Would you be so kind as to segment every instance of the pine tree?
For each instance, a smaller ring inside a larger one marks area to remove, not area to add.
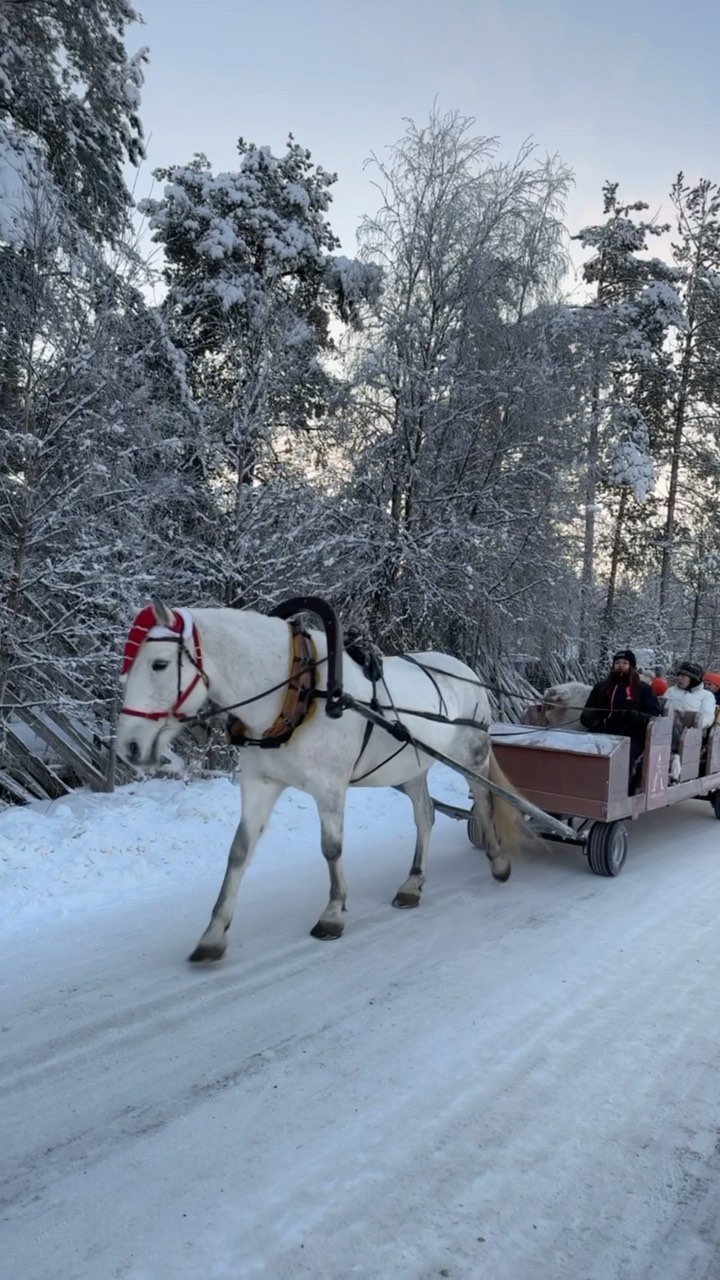
[[[96,242],[116,241],[125,228],[132,201],[122,173],[125,159],[137,165],[143,154],[142,125],[138,115],[146,50],[129,57],[124,44],[125,31],[139,17],[127,0],[84,0],[80,6],[69,0],[55,0],[52,5],[40,3],[0,3],[0,194],[3,189],[2,170],[12,151],[23,167],[30,165],[45,175],[44,188],[63,206],[66,227],[74,225]]]
[[[291,139],[282,157],[239,140],[239,170],[213,175],[209,162],[200,155],[190,165],[158,171],[157,177],[167,184],[162,199],[144,202],[156,241],[164,246],[168,292],[164,308],[171,333],[185,353],[192,387],[210,422],[217,451],[217,474],[230,530],[228,562],[240,566],[248,549],[244,544],[250,488],[258,482],[267,483],[276,473],[281,455],[313,441],[332,397],[335,383],[324,358],[333,352],[332,319],[359,326],[364,308],[376,299],[380,284],[380,270],[333,254],[338,244],[327,219],[334,176],[312,163],[310,153]],[[232,570],[226,598],[239,601],[244,587]]]
[[[597,553],[596,518],[603,484],[620,492],[614,508],[609,581],[603,612],[604,645],[610,642],[622,542],[622,532],[630,501],[644,501],[655,476],[650,437],[652,416],[663,412],[669,374],[664,345],[668,329],[682,323],[682,309],[671,283],[673,273],[663,261],[638,256],[647,251],[649,237],[661,235],[670,228],[632,217],[649,207],[641,201],[623,205],[618,198],[618,183],[606,183],[603,189],[604,223],[585,227],[574,238],[593,254],[583,267],[583,278],[596,292],[578,322],[585,328],[589,351],[587,393],[588,410],[587,449],[584,490],[584,530],[579,634],[586,645],[591,631]]]
[[[703,179],[693,187],[687,185],[681,172],[673,186],[671,195],[676,214],[677,239],[673,246],[673,257],[678,269],[678,287],[684,302],[687,319],[676,353],[677,387],[666,454],[669,474],[667,502],[663,533],[659,607],[662,616],[667,612],[676,551],[678,508],[688,439],[701,439],[708,432],[719,441],[720,381],[720,193],[716,185]],[[698,478],[690,470],[689,482],[692,489]]]

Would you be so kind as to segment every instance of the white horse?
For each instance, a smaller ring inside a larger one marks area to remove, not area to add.
[[[375,727],[368,739],[366,722],[355,710],[345,710],[340,719],[329,719],[319,698],[311,713],[285,744],[275,749],[245,746],[241,772],[241,821],[232,840],[225,877],[208,926],[190,957],[191,962],[222,958],[241,879],[280,793],[289,786],[311,794],[319,812],[322,850],[329,869],[330,897],[311,934],[318,939],[339,938],[343,933],[347,891],[342,865],[344,801],[348,786],[394,787],[404,792],[412,803],[417,835],[411,871],[392,901],[396,907],[418,907],[426,873],[428,848],[434,814],[426,777],[433,760],[409,744],[402,745],[382,727]],[[279,719],[288,683],[292,633],[288,623],[276,617],[222,608],[174,611],[157,604],[138,615],[126,646],[124,665],[126,684],[118,738],[118,753],[133,765],[152,765],[206,701],[241,716],[246,734],[257,741]],[[471,669],[453,656],[432,652],[384,659],[383,677],[375,690],[384,715],[405,725],[411,734],[465,767],[512,791],[492,752],[489,734],[476,722],[490,723],[488,696]],[[512,805],[470,781],[475,816],[484,837],[494,879],[505,882],[511,873],[510,849],[521,837],[523,821]],[[344,691],[368,705],[374,689],[359,665],[344,657]],[[327,688],[327,644],[324,632],[310,631],[317,657],[314,675],[318,691]],[[440,719],[423,719],[423,712]]]

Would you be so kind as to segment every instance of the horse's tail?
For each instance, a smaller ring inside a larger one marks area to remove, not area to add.
[[[496,834],[500,855],[493,860],[493,874],[496,879],[505,880],[510,877],[511,867],[509,852],[526,837],[526,825],[523,820],[520,810],[507,800],[490,792],[489,801],[491,820]],[[519,795],[518,791],[502,770],[491,747],[488,763],[488,774],[489,780],[512,794]]]

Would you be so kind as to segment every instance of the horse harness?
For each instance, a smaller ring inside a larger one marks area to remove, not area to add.
[[[227,743],[235,747],[254,746],[267,749],[279,747],[288,741],[296,730],[314,713],[316,698],[324,696],[316,687],[317,650],[311,636],[294,620],[290,620],[291,635],[290,672],[282,708],[272,725],[258,738],[250,737],[242,720],[231,713],[228,717],[225,734]],[[382,709],[377,694],[377,685],[382,683],[391,705],[395,709],[384,677],[382,654],[374,645],[364,642],[355,634],[349,634],[350,643],[344,646],[345,652],[362,670],[365,677],[372,685],[371,708],[381,715]],[[362,743],[352,771],[353,776],[365,752],[377,722],[367,720]],[[382,767],[408,746],[409,741],[402,741],[397,749],[387,758],[359,778],[351,778],[351,782],[362,780]]]
[[[229,711],[225,738],[231,746],[242,747],[277,748],[289,741],[293,734],[314,712],[316,700],[324,699],[326,712],[333,719],[350,709],[358,711],[366,720],[362,743],[352,770],[353,776],[366,750],[374,728],[379,726],[401,744],[388,757],[359,777],[351,776],[350,784],[360,782],[383,767],[410,744],[418,748],[409,729],[398,719],[402,714],[484,729],[488,726],[473,719],[457,718],[450,722],[440,686],[433,673],[448,675],[443,669],[427,666],[410,655],[399,655],[423,671],[434,686],[438,695],[440,711],[436,713],[396,707],[384,676],[382,653],[375,646],[352,633],[347,634],[349,643],[342,644],[342,633],[333,614],[334,629],[323,615],[328,644],[328,690],[316,689],[316,671],[320,662],[313,639],[294,618],[286,616],[290,631],[290,672],[288,678],[259,694],[231,707],[217,708],[204,715],[189,716],[180,709],[199,681],[208,686],[198,631],[188,610],[175,610],[171,627],[157,626],[153,608],[148,607],[136,617],[125,647],[122,674],[127,675],[142,641],[171,640],[177,644],[177,695],[172,707],[165,711],[143,711],[123,707],[122,714],[160,721],[172,717],[188,724],[205,720]],[[232,713],[239,707],[261,699],[282,688],[286,689],[279,715],[259,738],[250,737],[242,720]],[[366,704],[343,692],[340,673],[342,650],[357,664],[372,687],[371,701]],[[310,596],[288,602],[274,611],[276,616],[289,613],[289,606],[325,603]],[[181,688],[183,655],[189,659],[196,672],[186,690]],[[378,684],[384,688],[389,704],[384,707],[378,699]],[[393,711],[395,721],[385,719],[384,711]]]
[[[315,675],[317,663],[317,650],[311,636],[294,620],[289,622],[290,630],[290,671],[283,703],[280,712],[271,726],[258,738],[250,737],[242,720],[234,715],[229,715],[226,727],[226,739],[229,744],[237,747],[252,746],[263,748],[276,748],[287,742],[295,731],[313,714],[315,707]]]
[[[350,779],[351,786],[377,772],[414,742],[401,720],[387,721],[383,710],[393,710],[398,718],[401,713],[393,702],[383,671],[383,656],[378,647],[350,633],[350,644],[342,645],[348,658],[357,664],[374,689],[368,708],[374,715],[372,719],[366,718],[363,737]],[[318,658],[313,638],[294,620],[287,620],[291,630],[291,665],[282,706],[270,727],[259,737],[250,737],[240,717],[229,714],[224,738],[232,746],[257,746],[264,749],[281,747],[313,715],[316,699],[325,698],[325,691],[315,688],[315,675]],[[364,755],[375,727],[383,728],[400,743],[389,755],[359,777],[355,777],[356,769]],[[441,690],[431,668],[425,668],[421,662],[403,653],[402,658],[420,668],[436,688],[441,710],[437,716],[427,712],[413,712],[418,716],[431,719],[447,719],[447,708]],[[381,683],[386,692],[389,707],[383,708],[378,698],[378,687]],[[361,709],[361,704],[343,694],[343,702],[347,709]]]

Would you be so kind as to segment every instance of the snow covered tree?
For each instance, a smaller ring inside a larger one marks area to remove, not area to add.
[[[199,486],[184,471],[190,447],[197,448],[198,430],[178,356],[164,331],[161,318],[149,311],[140,292],[87,243],[69,272],[59,205],[39,201],[24,229],[25,246],[11,261],[26,268],[0,274],[0,370],[2,385],[0,431],[0,701],[8,684],[43,699],[48,684],[80,675],[90,700],[113,658],[115,637],[139,597],[169,577],[174,539],[185,506]],[[201,503],[193,500],[193,518]]]
[[[709,435],[720,442],[720,193],[716,185],[704,179],[690,188],[681,172],[673,185],[671,196],[675,210],[677,239],[673,246],[673,258],[677,267],[678,287],[684,301],[687,321],[676,352],[677,388],[672,413],[672,423],[665,456],[668,467],[668,492],[663,532],[659,606],[662,615],[667,611],[676,552],[678,513],[684,465],[691,461],[687,456],[688,442],[695,441],[695,447]],[[697,490],[699,480],[698,469],[690,464],[689,490]]]
[[[365,305],[378,297],[380,270],[333,254],[338,243],[326,218],[335,177],[312,163],[310,153],[290,138],[284,156],[239,140],[239,170],[213,175],[209,162],[199,155],[190,165],[158,170],[157,177],[166,184],[162,199],[143,202],[156,240],[164,247],[168,292],[165,308],[171,333],[186,354],[191,382],[213,424],[219,483],[226,488],[226,506],[234,537],[241,536],[247,487],[273,476],[280,453],[298,449],[303,438],[312,438],[323,418],[334,382],[322,357],[333,351],[332,319],[358,326]],[[234,545],[230,558],[240,563],[240,546]]]
[[[613,379],[609,410],[608,441],[602,485],[614,508],[609,571],[603,618],[601,646],[606,653],[614,646],[614,610],[618,576],[622,563],[624,527],[633,504],[640,506],[646,503],[655,482],[659,440],[662,436],[675,383],[667,335],[684,328],[684,312],[677,292],[664,280],[655,280],[645,287],[637,299],[626,302],[616,309],[619,330],[614,344],[612,372]],[[648,546],[651,527],[648,517],[643,542]]]
[[[645,203],[621,204],[616,183],[606,183],[603,189],[604,223],[583,228],[574,238],[593,253],[583,267],[584,280],[595,287],[595,297],[577,316],[579,330],[584,330],[587,344],[587,455],[584,482],[584,531],[579,634],[587,644],[591,632],[597,550],[596,532],[598,501],[604,489],[610,493],[613,504],[609,577],[603,612],[603,644],[611,644],[615,596],[623,543],[623,528],[631,501],[645,502],[655,476],[650,426],[663,418],[669,393],[671,372],[665,345],[669,330],[683,323],[682,306],[672,285],[673,273],[667,264],[658,259],[639,256],[647,252],[649,238],[664,233],[669,227],[632,217],[648,208]]]
[[[554,375],[549,347],[551,300],[564,265],[560,216],[569,174],[557,161],[541,161],[526,147],[511,163],[495,160],[496,143],[473,134],[473,122],[456,113],[442,116],[434,112],[424,129],[411,123],[386,164],[378,164],[384,203],[375,217],[366,219],[360,231],[364,254],[383,265],[386,280],[379,319],[367,329],[357,352],[355,475],[350,491],[366,502],[375,555],[366,560],[362,611],[371,630],[392,646],[405,647],[431,642],[465,652],[468,657],[499,642],[498,616],[503,609],[506,623],[527,600],[531,585],[546,581],[555,531],[550,508],[557,491],[552,478],[563,443],[554,425],[564,413],[563,390]]]
[[[46,172],[46,188],[55,192],[67,212],[66,227],[76,226],[95,241],[115,241],[125,228],[132,201],[123,176],[124,160],[137,164],[143,155],[142,128],[138,112],[146,50],[129,57],[124,44],[125,31],[139,17],[127,0],[84,0],[81,6],[66,0],[56,0],[52,3],[0,3],[0,205],[8,196],[3,173],[9,150],[14,152],[22,165],[32,164]],[[13,180],[8,204],[12,205],[16,184]]]

